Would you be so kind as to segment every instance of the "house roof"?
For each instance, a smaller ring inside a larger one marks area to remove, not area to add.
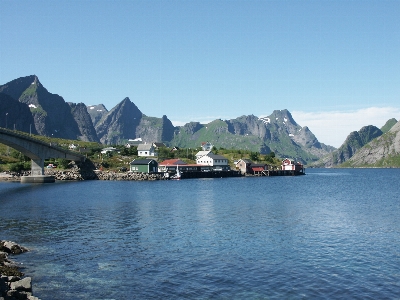
[[[223,159],[227,160],[227,158],[221,155],[213,154],[214,153],[209,153],[207,156],[213,159]]]
[[[241,159],[237,161],[239,162],[238,163],[241,161],[245,162],[247,164],[253,164],[253,162],[249,159]]]
[[[134,165],[146,165],[150,164],[151,161],[157,162],[155,160],[151,159],[136,159],[134,160],[129,164]]]
[[[166,160],[160,163],[159,162],[159,166],[163,166],[176,165],[188,165],[185,162],[179,159],[168,159],[170,160]]]
[[[266,164],[251,164],[250,168],[251,166],[251,168],[258,167],[264,167],[268,165]]]
[[[155,142],[152,144],[156,147],[166,147],[166,145],[164,143],[160,142]]]
[[[212,152],[208,150],[209,151],[199,151],[195,156],[197,157],[201,156],[201,157],[210,154],[208,153],[212,153]]]
[[[303,164],[299,162],[295,162],[294,160],[286,158],[286,159],[282,161],[282,164],[285,165],[301,165]]]
[[[117,150],[117,148],[111,147],[107,147],[102,149],[104,151],[113,151]]]
[[[133,145],[137,146],[138,145],[142,143],[141,141],[133,141],[129,140],[126,144]]]
[[[147,151],[151,150],[153,146],[151,145],[153,144],[139,144],[137,150],[140,151],[144,151],[148,150]]]

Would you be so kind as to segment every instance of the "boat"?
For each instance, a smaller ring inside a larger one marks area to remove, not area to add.
[[[171,179],[173,179],[177,180],[181,179],[181,175],[182,175],[180,171],[179,172],[179,167],[177,164],[176,174],[171,177]]]

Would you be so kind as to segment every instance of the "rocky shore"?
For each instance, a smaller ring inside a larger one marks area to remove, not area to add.
[[[53,170],[55,169],[46,170],[45,175],[54,175],[56,180],[72,180],[76,181],[83,180],[134,180],[138,181],[142,180],[160,180],[164,179],[163,174],[157,173],[153,173],[149,174],[145,173],[120,172],[108,171],[102,171],[98,170],[90,171],[82,170],[78,168],[73,169],[61,171]]]
[[[56,180],[70,180],[74,181],[87,180],[122,180],[131,181],[160,180],[164,180],[168,178],[165,178],[163,173],[141,173],[125,172],[105,171],[97,170],[91,162],[87,160],[87,162],[79,164],[71,163],[71,168],[65,170],[49,169],[45,168],[45,175],[50,175],[54,176]],[[26,176],[30,175],[30,172],[25,172],[21,174],[13,172],[4,172],[0,174],[0,181],[20,181],[20,176]]]
[[[25,174],[22,174],[14,172],[4,172],[0,173],[0,181],[20,181],[20,176]]]
[[[13,242],[0,240],[0,300],[38,300],[40,299],[32,295],[32,281],[31,277],[24,277],[24,275],[19,269],[8,257],[10,255],[19,254],[28,251],[27,249]]]

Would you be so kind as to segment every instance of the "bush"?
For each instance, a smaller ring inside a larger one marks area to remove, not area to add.
[[[65,159],[58,159],[58,167],[61,168],[65,169],[69,167],[68,166],[70,161]]]
[[[18,172],[18,173],[24,170],[30,170],[31,166],[30,162],[17,162],[19,163],[14,163],[10,165],[10,171],[14,172]]]

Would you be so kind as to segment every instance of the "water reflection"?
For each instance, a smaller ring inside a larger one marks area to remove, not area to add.
[[[1,197],[0,226],[1,238],[12,239],[30,246],[34,250],[20,258],[25,260],[26,272],[34,275],[35,292],[44,300],[64,297],[76,299],[107,298],[119,299],[128,294],[142,299],[189,298],[337,298],[394,298],[399,288],[399,275],[400,204],[397,187],[400,182],[398,171],[379,172],[369,178],[369,170],[361,170],[357,173],[329,170],[334,176],[321,175],[319,170],[311,170],[301,177],[263,178],[237,178],[213,180],[193,180],[149,182],[89,182],[20,187],[0,185],[0,190],[8,196]]]

